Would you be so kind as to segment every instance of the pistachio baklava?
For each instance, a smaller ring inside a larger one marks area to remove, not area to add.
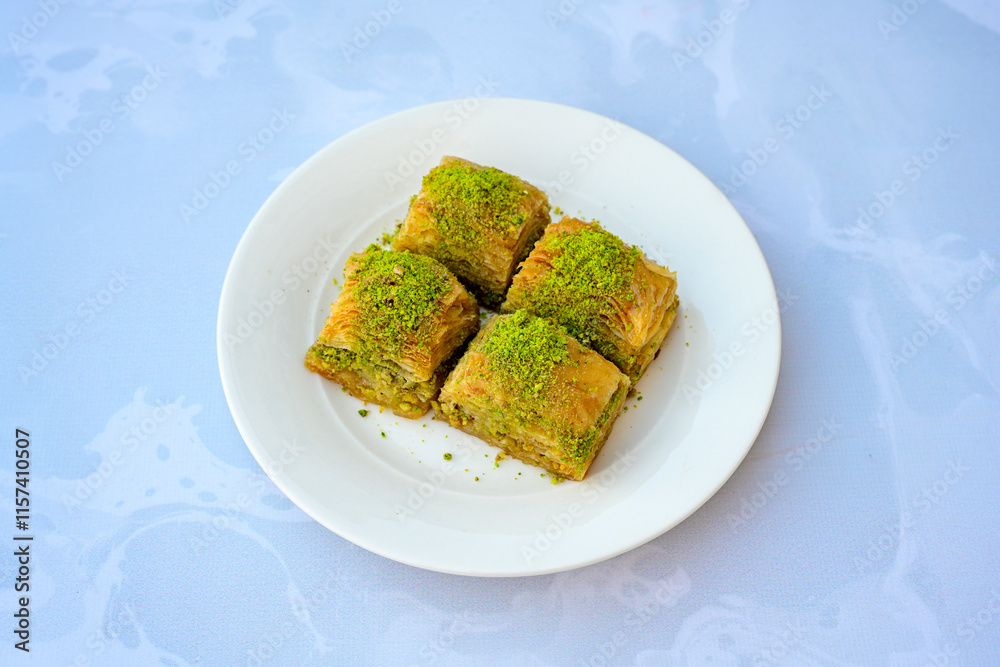
[[[411,201],[410,208],[393,243],[393,248],[431,256],[449,268],[488,308],[497,308],[502,301],[516,267],[526,256],[550,220],[548,198],[542,191],[517,177],[492,167],[485,167],[457,157],[447,156],[423,178],[421,190]]]
[[[482,328],[448,377],[434,406],[435,417],[500,448],[513,457],[540,466],[557,475],[573,480],[582,480],[607,439],[613,424],[619,415],[630,387],[630,381],[618,368],[595,352],[582,346],[557,325],[522,310],[512,314],[494,315]]]
[[[636,247],[628,245],[596,223],[588,223],[572,217],[564,217],[561,221],[548,226],[514,278],[501,311],[510,312],[522,309],[557,322],[580,342],[594,349],[617,366],[635,383],[642,375],[659,350],[674,321],[678,307],[676,274],[649,259]]]
[[[431,257],[387,250],[371,245],[364,252],[351,255],[345,267],[343,288],[334,303],[316,342],[308,351],[304,362],[307,368],[343,386],[348,393],[362,400],[386,406],[399,416],[416,419],[426,413],[444,381],[455,353],[477,330],[479,322],[477,302],[450,271]]]

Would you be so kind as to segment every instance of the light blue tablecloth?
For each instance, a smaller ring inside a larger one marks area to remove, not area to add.
[[[410,0],[348,2],[19,0],[0,7],[0,272],[2,283],[2,505],[2,664],[145,665],[497,664],[502,665],[1000,665],[1000,510],[997,503],[1000,352],[1000,167],[1000,6],[984,0],[649,2],[588,0],[445,3]],[[324,144],[376,118],[426,102],[473,95],[485,79],[497,95],[555,101],[612,116],[664,142],[702,170],[731,198],[760,242],[782,298],[783,366],[771,414],[746,461],[716,496],[684,523],[641,548],[601,564],[557,575],[503,580],[462,578],[422,571],[375,556],[325,530],[281,495],[251,457],[230,416],[221,388],[214,343],[218,300],[229,259],[252,215],[283,178]],[[30,534],[30,655],[15,649],[18,563],[12,536]],[[30,432],[30,528],[15,529],[15,444],[17,428]]]

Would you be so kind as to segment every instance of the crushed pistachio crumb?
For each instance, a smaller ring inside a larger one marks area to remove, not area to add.
[[[369,411],[366,409],[360,409],[359,408],[358,413],[361,417],[365,417],[368,415]]]
[[[493,231],[512,235],[517,234],[525,218],[520,205],[527,192],[519,178],[492,167],[480,167],[459,163],[437,166],[423,178],[423,187],[433,207],[434,213],[443,233],[449,238],[477,247],[485,241],[485,237],[479,230],[483,226]]]
[[[359,323],[362,342],[357,352],[363,354],[398,355],[406,342],[416,339],[417,343],[430,334],[428,327],[421,326],[437,311],[441,297],[451,289],[451,274],[445,268],[429,257],[402,252],[382,250],[371,244],[357,259],[354,271],[346,278],[352,283],[360,314]]]
[[[558,326],[544,319],[532,316],[526,311],[518,311],[512,314],[498,316],[487,336],[482,339],[481,351],[488,360],[490,369],[500,381],[511,390],[507,393],[517,402],[532,401],[550,387],[556,367],[568,359],[568,337]]]
[[[453,457],[451,453],[444,453],[443,455],[443,459],[447,461],[453,460],[452,459]]]
[[[381,238],[381,245],[387,248],[391,246],[394,240],[399,233],[402,227],[402,222],[398,221],[392,232],[383,232]],[[416,197],[411,197],[411,205],[414,198]]]
[[[380,431],[381,435],[382,438],[386,438],[386,435],[384,431]]]

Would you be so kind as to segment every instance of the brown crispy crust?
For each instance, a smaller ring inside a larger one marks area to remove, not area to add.
[[[428,381],[416,383],[410,382],[402,386],[385,381],[385,374],[393,375],[392,369],[382,369],[382,377],[378,377],[359,368],[336,368],[320,357],[313,345],[305,359],[305,367],[327,379],[342,385],[347,393],[363,401],[385,406],[391,409],[393,413],[404,418],[417,419],[430,411],[432,399],[436,397],[446,377],[450,365],[442,364]]]
[[[633,381],[633,391],[635,382],[642,377],[649,365],[659,353],[662,344],[675,321],[680,299],[675,294],[672,306],[668,308],[658,329],[644,346],[636,353],[634,363],[622,369]]]
[[[575,465],[553,458],[527,440],[508,434],[502,435],[491,431],[488,426],[468,413],[459,405],[433,401],[434,419],[446,422],[448,424],[503,450],[508,455],[529,464],[536,465],[555,475],[574,481],[580,481],[584,479],[590,466],[607,441],[613,425],[623,408],[629,387],[628,383],[622,383],[605,410],[599,432],[586,460]]]

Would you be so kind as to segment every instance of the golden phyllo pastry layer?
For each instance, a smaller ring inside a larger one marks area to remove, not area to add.
[[[675,318],[678,304],[676,274],[648,259],[638,248],[628,245],[596,223],[589,223],[565,216],[560,222],[548,226],[515,277],[502,308],[504,313],[522,309],[557,322],[579,341],[591,347],[620,368],[634,382],[639,379],[657,353]]]
[[[458,276],[488,307],[497,308],[502,301],[516,266],[523,260],[550,220],[547,196],[537,188],[512,175],[491,167],[486,167],[455,157],[447,156],[424,177],[421,190],[412,201],[407,215],[393,243],[393,249],[409,251],[434,257]]]
[[[343,288],[335,302],[316,343],[308,351],[305,361],[307,368],[343,385],[348,392],[358,398],[390,407],[397,415],[414,419],[427,412],[449,369],[448,362],[455,352],[478,328],[478,307],[476,301],[448,269],[430,257],[380,249],[372,244],[362,253],[354,253],[346,264]]]
[[[540,466],[559,476],[575,480],[583,479],[591,463],[604,444],[621,410],[630,387],[630,380],[607,360],[576,342],[561,327],[523,311],[510,314],[493,316],[478,334],[447,379],[434,406],[437,418],[499,447],[512,456]]]

